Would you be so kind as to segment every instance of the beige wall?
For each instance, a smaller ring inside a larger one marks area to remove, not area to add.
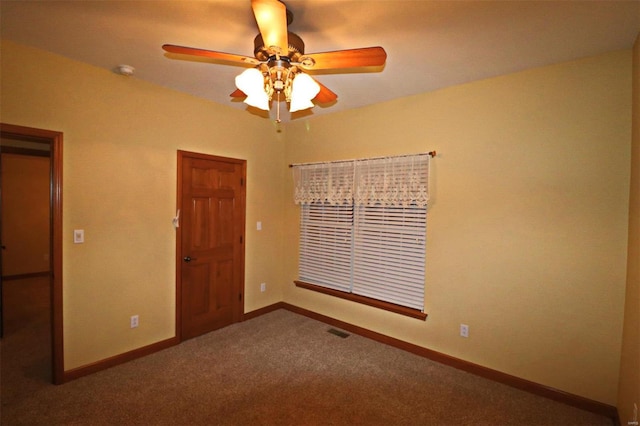
[[[287,123],[279,134],[268,120],[30,48],[2,42],[2,122],[65,132],[63,189],[65,369],[78,367],[174,336],[175,305],[175,235],[170,221],[175,213],[176,150],[182,149],[248,160],[245,312],[282,300],[351,323],[539,383],[614,405],[617,397],[627,253],[631,123],[631,52],[617,52],[455,87],[343,113]],[[291,281],[297,277],[298,208],[291,202],[291,178],[287,163],[423,152],[435,149],[440,153],[433,161],[429,218],[426,293],[427,322],[423,322],[295,288]],[[73,245],[72,229],[85,229],[86,244]],[[457,337],[460,322],[470,324],[470,338]],[[140,314],[140,328],[129,330],[129,315]],[[267,282],[267,292],[259,293],[259,282]],[[263,223],[263,231],[256,231],[257,220]]]
[[[292,203],[291,178],[286,182],[287,234],[285,301],[381,333],[516,376],[612,405],[616,404],[626,268],[631,125],[631,51],[623,51],[481,81],[302,122],[295,122],[286,127],[287,162],[296,163],[436,151],[440,154],[432,161],[431,199],[428,216],[425,322],[297,288],[291,282],[297,275],[298,207]],[[459,323],[470,325],[470,338],[459,338]]]
[[[2,153],[2,244],[7,247],[2,254],[2,276],[9,276],[46,272],[50,271],[49,252],[50,248],[49,243],[49,158],[43,157]]]
[[[618,407],[621,424],[625,425],[629,422],[640,421],[640,417],[634,418],[634,403],[640,410],[640,34],[634,46],[633,57],[633,115],[630,205],[629,210],[629,232],[627,282],[625,304],[624,328],[621,361]]]
[[[283,146],[270,122],[240,111],[188,96],[131,78],[9,42],[2,42],[2,122],[64,132],[63,164],[63,282],[65,369],[69,370],[172,337],[175,333],[175,232],[171,220],[175,214],[177,150],[187,150],[247,160],[247,215],[245,312],[282,300],[278,284],[283,281],[282,266],[266,253],[282,252],[282,182],[285,174]],[[73,244],[73,229],[85,229],[85,244]],[[129,316],[140,315],[140,328],[129,329]],[[267,282],[267,292],[259,293],[259,282]],[[255,223],[262,220],[263,230],[257,233]]]

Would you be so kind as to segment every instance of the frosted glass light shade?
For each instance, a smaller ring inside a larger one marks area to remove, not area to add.
[[[250,68],[241,73],[240,75],[236,76],[235,81],[237,88],[247,95],[246,99],[243,101],[249,105],[264,110],[269,110],[269,100],[264,88],[264,77],[258,69],[254,68]]]
[[[296,75],[292,83],[292,89],[290,107],[290,112],[294,112],[312,107],[315,105],[310,101],[320,92],[320,87],[316,81],[308,75],[303,73],[301,73]]]

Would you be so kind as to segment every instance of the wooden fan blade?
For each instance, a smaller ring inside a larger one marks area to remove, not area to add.
[[[381,47],[362,48],[309,54],[305,54],[299,59],[301,68],[311,71],[334,69],[341,69],[376,66],[381,66],[385,64],[387,56],[385,50]]]
[[[271,51],[273,46],[277,49],[277,53],[283,55],[288,55],[288,49],[287,21],[286,10],[286,6],[278,0],[251,0],[252,8],[266,49]]]
[[[254,65],[256,65],[260,62],[255,58],[240,55],[195,48],[166,44],[161,47],[167,52],[172,53],[196,56],[206,57],[223,61]]]
[[[230,94],[230,97],[237,98],[244,98],[248,96],[242,91],[240,89],[236,89],[233,93]]]
[[[316,103],[324,104],[333,102],[337,100],[337,95],[325,86],[316,80],[316,82],[320,87],[320,91],[313,100],[315,104]]]

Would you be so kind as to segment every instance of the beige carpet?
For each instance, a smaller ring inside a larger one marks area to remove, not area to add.
[[[2,342],[2,425],[582,425],[613,425],[609,419],[477,377],[356,335],[343,338],[329,332],[330,326],[285,310],[277,311],[216,331],[147,357],[58,386],[51,385],[46,363],[47,349],[21,346],[37,335],[37,325],[12,330]]]

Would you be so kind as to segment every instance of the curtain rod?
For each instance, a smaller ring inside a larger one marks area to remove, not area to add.
[[[399,155],[395,156],[390,156],[376,157],[357,160],[356,159],[346,160],[328,161],[322,162],[300,163],[289,164],[289,168],[297,166],[302,166],[320,164],[338,163],[347,162],[359,161],[364,160],[374,160],[394,158],[401,157],[406,157],[418,155],[430,155],[433,159],[437,154],[435,150],[426,153],[412,154]]]

